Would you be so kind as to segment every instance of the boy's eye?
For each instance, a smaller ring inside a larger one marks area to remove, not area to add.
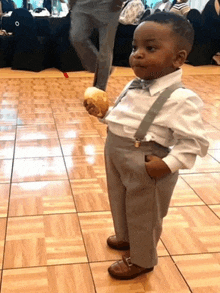
[[[132,46],[132,51],[134,52],[135,51],[137,47],[133,45]]]
[[[157,49],[156,48],[151,46],[148,46],[147,49],[148,51],[153,52]]]

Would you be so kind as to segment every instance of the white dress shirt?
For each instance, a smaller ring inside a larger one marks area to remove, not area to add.
[[[209,143],[206,136],[200,112],[203,106],[202,100],[192,90],[180,88],[173,92],[160,111],[154,120],[148,131],[144,139],[146,141],[154,141],[166,147],[172,147],[170,152],[163,160],[168,166],[172,172],[182,169],[189,169],[193,167],[197,155],[204,156],[207,154]],[[129,138],[134,139],[134,135],[143,119],[155,100],[159,97],[160,93],[173,84],[181,81],[182,73],[182,69],[178,69],[177,71],[162,77],[155,80],[148,90],[144,89],[134,89],[128,90],[127,94],[122,99],[120,103],[114,108],[110,108],[103,119],[100,119],[101,122],[107,123],[110,131],[116,135]]]

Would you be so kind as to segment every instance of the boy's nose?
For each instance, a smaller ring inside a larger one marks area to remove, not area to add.
[[[134,53],[134,57],[137,58],[143,58],[144,54],[145,53],[141,50],[138,50]]]

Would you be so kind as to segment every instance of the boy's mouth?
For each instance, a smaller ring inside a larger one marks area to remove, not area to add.
[[[146,67],[140,64],[133,64],[133,67],[141,67],[143,68]]]

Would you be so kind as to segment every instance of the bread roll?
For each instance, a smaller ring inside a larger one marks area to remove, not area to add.
[[[84,94],[84,98],[88,105],[89,104],[94,104],[99,110],[97,117],[104,117],[107,111],[108,111],[109,105],[108,97],[106,92],[95,87],[88,87],[85,92]]]

